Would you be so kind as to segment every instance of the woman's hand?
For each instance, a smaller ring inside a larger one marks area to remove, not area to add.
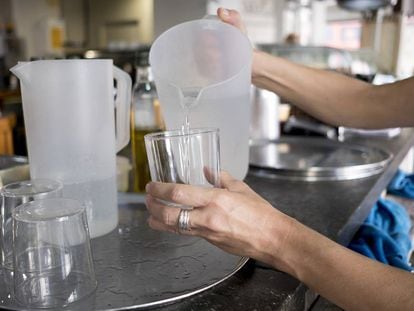
[[[246,29],[241,17],[238,11],[229,9],[222,8],[218,8],[220,9],[217,9],[217,16],[224,22],[234,26],[244,33],[247,34]]]
[[[151,215],[148,222],[152,229],[199,236],[204,238],[225,251],[238,255],[251,257],[275,265],[274,255],[280,248],[288,231],[289,218],[274,208],[251,189],[243,182],[234,179],[228,174],[222,171],[221,178],[222,189],[199,187],[181,184],[161,183],[148,183],[147,188],[147,207]],[[189,213],[190,231],[178,232],[178,226],[179,208],[167,206],[157,199],[194,207]]]
[[[346,310],[414,310],[414,300],[413,295],[414,279],[411,273],[379,263],[343,247],[276,210],[267,202],[260,197],[244,183],[236,180],[226,173],[222,173],[221,178],[223,189],[198,187],[184,184],[151,183],[147,184],[147,207],[151,215],[148,221],[150,226],[154,229],[178,233],[178,224],[179,208],[166,206],[156,198],[193,207],[189,214],[190,231],[179,232],[202,237],[228,252],[257,259],[290,274],[317,292]]]
[[[217,16],[224,22],[236,27],[242,32],[247,35],[246,28],[238,11],[224,8],[219,8],[217,11]],[[265,54],[259,50],[255,49],[253,50],[252,69],[252,80],[253,84],[260,86],[258,81],[256,81],[262,71],[261,68],[266,67]]]

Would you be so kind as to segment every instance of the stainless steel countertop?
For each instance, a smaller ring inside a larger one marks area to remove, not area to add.
[[[414,129],[404,129],[400,136],[392,139],[370,138],[353,139],[352,142],[381,148],[395,155],[382,172],[377,175],[355,180],[310,182],[263,178],[249,174],[245,180],[251,187],[277,208],[330,238],[346,245],[367,215],[380,194],[385,189],[408,150],[414,143]],[[212,260],[224,258],[230,259],[230,267],[224,275],[227,279],[211,288],[176,302],[157,307],[161,310],[263,310],[301,310],[309,308],[316,296],[297,280],[286,274],[272,269],[251,259],[238,272],[231,276],[238,267],[239,258],[225,256],[211,245],[206,245],[204,241],[195,243],[202,245],[199,255],[206,249],[213,254]],[[98,293],[102,298],[92,304],[96,310],[109,309],[125,302],[133,309],[137,296],[141,295],[140,289],[152,295],[150,283],[138,284],[141,273],[148,273],[145,263],[140,262],[132,263],[127,259],[135,256],[134,252],[142,246],[143,240],[136,237],[138,226],[143,226],[142,220],[135,222],[134,209],[128,202],[124,202],[126,209],[121,212],[120,224],[116,233],[98,239],[92,243],[93,249],[101,248],[95,260],[98,278],[106,278],[105,282],[112,284],[111,288]],[[180,286],[186,285],[186,279],[172,280],[167,278],[163,286],[168,289],[168,283]],[[169,236],[162,234],[167,242],[177,238],[173,235]],[[69,310],[86,310],[76,305],[68,307]],[[145,213],[141,205],[138,214]],[[198,277],[204,278],[209,276],[202,273]],[[154,235],[159,233],[147,231],[147,234]],[[222,261],[218,260],[216,266],[222,265]],[[223,273],[219,274],[216,278],[223,278]],[[201,270],[196,268],[195,275]],[[163,282],[161,277],[157,282]],[[156,247],[152,250],[157,251]]]
[[[292,181],[281,179],[269,179],[248,174],[246,181],[252,188],[280,210],[328,237],[343,244],[347,245],[358,228],[365,219],[373,205],[392,178],[410,148],[414,143],[414,129],[408,128],[402,130],[400,135],[392,139],[367,137],[349,139],[348,142],[380,148],[394,155],[392,159],[381,173],[370,177],[353,180],[308,182],[304,181]],[[284,273],[270,269],[260,263],[250,260],[246,266],[233,276],[219,285],[205,292],[173,305],[162,308],[162,310],[258,310],[301,310],[308,309],[317,296],[294,278]]]
[[[155,231],[148,227],[146,221],[148,217],[143,195],[120,193],[118,197],[119,224],[117,228],[108,234],[91,240],[91,245],[98,288],[89,296],[68,306],[68,310],[111,310],[144,309],[160,305],[164,305],[197,294],[210,288],[230,277],[242,267],[249,259],[228,254],[200,238]],[[26,308],[13,300],[0,273],[0,309],[25,310]]]

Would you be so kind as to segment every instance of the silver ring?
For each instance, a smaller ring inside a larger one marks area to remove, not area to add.
[[[178,221],[178,231],[180,232],[187,231],[191,231],[189,224],[189,210],[187,209],[181,209],[179,214]]]

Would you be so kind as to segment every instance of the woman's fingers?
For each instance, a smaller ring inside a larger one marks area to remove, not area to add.
[[[246,34],[246,30],[241,18],[240,14],[235,10],[233,10],[222,8],[217,9],[217,14],[222,21],[232,25],[236,27],[244,33]]]
[[[169,207],[159,201],[151,195],[146,195],[146,204],[152,216],[159,221],[164,224],[168,227],[173,228],[177,227],[177,222],[180,210],[179,208]]]
[[[189,185],[184,184],[164,183],[154,182],[150,182],[146,187],[146,192],[153,197],[167,201],[176,203],[191,207],[196,206],[204,206],[209,204],[214,197],[214,193],[215,189],[213,188],[197,187]]]
[[[188,227],[189,230],[179,231],[178,220],[181,210],[181,209],[177,207],[171,207],[164,204],[159,201],[155,198],[150,195],[147,195],[146,200],[146,205],[151,215],[148,220],[148,223],[150,227],[156,230],[165,231],[182,234],[192,235],[196,235],[196,227],[193,225],[194,221],[193,221],[197,216],[197,212],[194,210],[189,210]]]
[[[222,171],[220,175],[220,178],[221,186],[226,189],[233,192],[244,193],[250,196],[261,199],[261,197],[256,193],[245,183],[232,177],[228,172],[224,171]]]
[[[204,175],[206,179],[212,186],[216,187],[220,187],[220,175],[218,175],[216,170],[208,167],[204,167],[203,169]]]
[[[148,184],[146,203],[150,216],[147,222],[152,229],[194,236],[199,236],[206,239],[215,245],[231,253],[259,258],[264,258],[261,249],[261,245],[269,245],[268,237],[265,230],[274,220],[271,216],[274,211],[272,206],[253,192],[246,184],[233,178],[228,173],[221,173],[223,181],[227,189],[207,188],[181,184],[152,183]],[[170,202],[193,206],[193,210],[183,211],[178,207],[171,207]]]
[[[175,227],[169,226],[158,220],[153,216],[150,216],[147,221],[149,226],[153,229],[156,230],[161,231],[165,231],[173,233],[179,234],[178,226],[173,226]]]
[[[232,177],[228,172],[224,171],[223,170],[220,174],[220,179],[221,185],[222,187],[231,191],[238,192],[242,192],[246,189],[247,185],[241,181],[238,180]]]

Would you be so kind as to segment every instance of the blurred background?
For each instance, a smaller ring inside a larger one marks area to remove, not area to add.
[[[162,32],[174,25],[188,20],[200,18],[207,14],[215,14],[217,7],[222,6],[239,10],[246,23],[250,39],[256,44],[297,44],[303,46],[325,46],[349,51],[354,58],[351,64],[353,70],[367,72],[376,70],[401,76],[408,76],[413,73],[414,60],[411,56],[414,48],[414,20],[411,16],[413,9],[413,1],[409,0],[284,0],[122,0],[115,1],[104,0],[0,0],[0,57],[7,66],[13,65],[17,60],[51,57],[95,57],[91,50],[99,52],[115,52],[120,54],[115,56],[122,60],[122,53],[131,52],[151,43]],[[326,65],[322,59],[312,61],[310,56],[302,61],[311,61],[320,66]],[[333,57],[327,63],[338,67],[338,60]]]
[[[249,38],[256,47],[272,54],[287,58],[295,62],[318,68],[332,70],[376,84],[388,83],[411,76],[414,72],[414,0],[191,0],[21,0],[0,0],[0,154],[27,156],[18,80],[7,70],[18,62],[41,59],[82,58],[112,58],[115,64],[129,73],[135,84],[135,91],[143,90],[149,94],[136,93],[135,99],[141,96],[153,96],[153,106],[158,123],[150,130],[163,129],[162,119],[148,62],[148,51],[154,39],[167,29],[179,23],[200,18],[208,14],[215,14],[218,7],[234,8],[240,12],[246,24]],[[275,94],[252,88],[252,104],[251,139],[276,139],[282,134],[318,135],[336,140],[341,131],[308,116]],[[125,150],[124,155],[131,159],[130,152]]]

